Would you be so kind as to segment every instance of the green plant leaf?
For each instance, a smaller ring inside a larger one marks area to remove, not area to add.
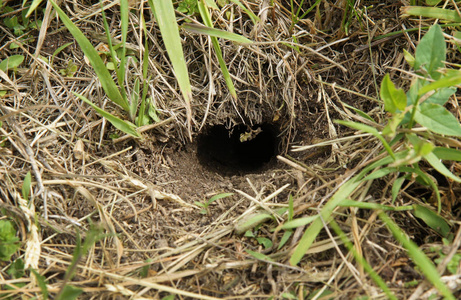
[[[442,106],[446,104],[450,97],[456,93],[457,89],[457,88],[450,86],[452,87],[439,88],[437,91],[424,101],[426,103],[432,103],[442,105]]]
[[[43,300],[47,300],[48,298],[48,290],[46,282],[46,278],[38,273],[37,271],[31,268],[30,270],[34,275],[40,288],[40,290],[42,294]]]
[[[231,196],[235,194],[233,193],[220,193],[222,194],[218,194],[213,196],[207,201],[208,203],[209,204],[219,199],[225,198]]]
[[[452,136],[461,136],[461,127],[458,121],[451,113],[447,111],[444,107],[437,104],[429,103],[422,103],[418,108],[415,114],[415,119],[419,124],[436,133]]]
[[[226,31],[201,25],[199,24],[186,23],[181,26],[181,27],[191,32],[199,34],[211,36],[225,39],[239,43],[244,44],[251,44],[254,42],[242,36],[241,35]]]
[[[25,16],[27,19],[31,14],[31,13],[35,11],[36,9],[40,4],[43,0],[33,0],[28,10],[26,15]]]
[[[435,147],[432,153],[436,155],[438,159],[446,160],[461,161],[461,151],[456,149],[451,148],[439,147]]]
[[[129,107],[127,101],[123,98],[105,65],[98,53],[90,42],[77,27],[73,23],[54,1],[50,0],[51,4],[53,5],[57,12],[61,20],[76,40],[80,46],[80,47],[92,65],[103,88],[110,100],[122,107],[125,111],[129,111]]]
[[[311,223],[316,220],[319,216],[318,215],[314,215],[314,216],[303,217],[303,218],[294,219],[283,224],[281,228],[284,229],[291,229],[299,227],[304,226]]]
[[[237,234],[242,234],[258,225],[263,223],[273,218],[273,216],[267,213],[263,212],[257,212],[255,213],[250,215],[238,222],[235,226],[235,230]]]
[[[225,81],[230,93],[234,100],[237,100],[237,94],[232,80],[224,59],[222,53],[219,43],[216,37],[211,36],[211,40],[222,72]],[[204,1],[200,0],[198,4],[199,11],[204,23],[207,27],[211,28],[213,27],[213,23],[207,7]]]
[[[324,221],[328,223],[335,208],[351,194],[363,181],[363,177],[370,171],[394,161],[394,158],[387,156],[367,166],[358,174],[343,184],[328,201],[321,210],[321,214]],[[306,230],[294,251],[289,261],[291,265],[297,265],[312,244],[323,227],[323,222],[321,218],[316,218]],[[403,151],[396,154],[396,159],[400,159],[408,155],[408,151]]]
[[[66,285],[63,289],[63,290],[57,299],[58,300],[71,300],[78,299],[78,298],[83,292],[83,290],[74,286],[70,285]]]
[[[30,190],[31,184],[31,179],[32,179],[30,171],[26,174],[22,187],[22,192],[23,200],[24,198],[27,202],[29,199]]]
[[[192,93],[187,66],[185,60],[178,27],[176,20],[175,12],[172,1],[158,0],[149,0],[150,5],[156,18],[167,52],[174,70],[174,73],[185,101],[185,105],[187,118],[187,124],[190,139],[192,139],[191,133],[192,111],[191,107],[192,97]]]
[[[13,70],[16,68],[24,61],[25,57],[22,55],[13,55],[11,56],[10,56],[0,62],[0,70],[6,72],[9,70]]]
[[[378,131],[378,130],[373,127],[360,123],[356,122],[340,120],[335,120],[336,123],[353,128],[357,130],[360,130],[371,134],[377,138],[381,141],[386,150],[392,158],[393,159],[395,159],[395,155],[392,150],[391,148],[383,136]]]
[[[451,229],[448,223],[442,217],[432,210],[424,206],[415,204],[413,206],[414,210],[413,214],[417,217],[421,219],[430,227],[438,233],[444,237],[447,237]]]
[[[256,239],[260,245],[263,245],[265,249],[268,249],[272,247],[273,246],[273,242],[269,239],[264,237],[257,237]]]
[[[445,67],[443,62],[446,60],[446,46],[442,30],[439,24],[431,26],[431,27],[421,40],[416,49],[415,58],[415,70],[423,68],[430,74],[433,79],[438,79],[441,77],[441,73],[439,73],[437,69]]]
[[[461,23],[461,18],[455,9],[445,9],[433,7],[411,6],[406,6],[402,7],[401,11],[403,15],[408,15],[425,17],[444,20],[457,23]]]
[[[461,182],[461,178],[460,178],[455,175],[447,168],[445,166],[434,153],[433,154],[432,152],[428,154],[424,156],[424,157],[429,164],[436,170],[443,175],[457,182]]]
[[[255,258],[259,260],[268,261],[273,262],[273,259],[272,259],[268,256],[264,254],[247,249],[246,252]]]
[[[0,260],[9,261],[11,257],[20,247],[19,242],[18,244],[19,239],[16,235],[16,231],[11,221],[7,220],[0,220]]]
[[[286,231],[285,231],[281,239],[280,240],[279,246],[278,246],[277,250],[280,250],[288,241],[291,236],[292,236],[293,232],[294,231],[288,230]]]
[[[246,12],[254,24],[256,24],[256,22],[260,21],[260,18],[254,14],[251,10],[247,9],[239,0],[229,0],[232,2],[236,4],[243,10]],[[207,0],[206,2],[208,2]]]
[[[415,62],[415,57],[412,55],[407,50],[403,49],[403,51],[404,57],[406,61],[410,66],[410,67],[414,68]]]
[[[15,279],[23,277],[25,273],[25,268],[24,270],[25,265],[23,260],[20,258],[18,258],[11,264],[7,271],[7,273]]]
[[[389,74],[386,74],[381,84],[380,96],[384,103],[385,110],[391,113],[395,113],[398,110],[402,111],[405,109],[407,101],[405,93],[402,89],[397,89],[394,84],[390,79]]]
[[[382,212],[378,214],[379,216],[389,229],[393,235],[402,245],[407,250],[409,255],[412,259],[415,264],[418,265],[428,281],[432,283],[445,298],[446,299],[455,300],[455,298],[448,287],[443,283],[438,272],[436,268],[431,261],[418,247],[414,242],[410,240],[408,236],[404,233],[400,227],[392,221],[386,213]]]
[[[458,71],[452,72],[446,76],[442,77],[436,81],[431,83],[424,86],[418,91],[418,95],[421,96],[430,91],[442,88],[451,87],[455,86],[456,85],[461,84],[461,70],[456,70]]]
[[[392,203],[393,205],[397,197],[402,185],[405,180],[405,177],[400,177],[395,180],[393,185],[392,186],[392,191],[391,189],[392,195]]]
[[[125,133],[133,136],[134,137],[140,137],[139,133],[136,130],[136,126],[132,123],[128,121],[123,120],[105,111],[94,104],[92,102],[82,95],[73,92],[73,94],[88,104],[92,107],[100,114],[105,118],[115,127]]]
[[[387,167],[385,168],[379,169],[373,172],[364,178],[364,180],[371,180],[381,178],[391,173],[396,172],[397,169],[394,167]]]

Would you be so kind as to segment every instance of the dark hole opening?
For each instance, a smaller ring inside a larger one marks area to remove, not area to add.
[[[213,170],[226,175],[231,174],[248,173],[262,170],[268,167],[278,153],[279,140],[277,127],[269,123],[264,123],[251,127],[242,124],[237,125],[230,129],[226,129],[225,125],[216,125],[209,128],[203,133],[198,136],[197,143],[197,155],[201,164],[206,166]]]

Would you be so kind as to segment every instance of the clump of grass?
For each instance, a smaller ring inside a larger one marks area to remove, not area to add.
[[[394,200],[405,180],[414,180],[433,189],[437,200],[437,212],[441,212],[442,208],[438,183],[420,168],[419,163],[424,160],[442,175],[456,182],[461,182],[461,178],[452,173],[441,161],[461,161],[461,151],[439,143],[447,136],[461,137],[461,126],[459,121],[443,106],[456,91],[456,85],[461,83],[461,70],[445,69],[446,46],[440,25],[435,25],[430,28],[417,47],[415,57],[406,52],[406,59],[415,70],[418,76],[412,83],[407,93],[395,87],[387,73],[381,84],[380,94],[385,109],[390,115],[386,126],[382,127],[375,123],[375,126],[351,121],[336,121],[337,123],[375,136],[382,144],[387,154],[379,160],[366,166],[359,174],[346,181],[342,185],[315,216],[296,220],[303,225],[310,224],[290,258],[290,263],[294,265],[298,264],[325,225],[334,221],[334,212],[338,206],[355,207],[385,211],[402,209],[411,211],[439,233],[447,237],[450,230],[449,224],[438,214],[426,206],[416,205],[409,207],[386,207],[378,204],[353,201],[349,200],[354,191],[363,184],[391,174],[399,174],[392,191]],[[384,211],[378,214],[395,237],[405,248],[426,277],[446,299],[454,299],[453,295],[443,282],[433,263],[413,242],[408,239],[403,229],[397,226]],[[395,298],[383,282],[363,260],[360,255],[354,254],[372,278],[386,293],[388,297]],[[345,236],[338,231],[337,225],[334,229],[344,238]],[[366,120],[373,120],[369,116]]]

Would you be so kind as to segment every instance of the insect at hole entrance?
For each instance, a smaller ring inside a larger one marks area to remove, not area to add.
[[[216,125],[206,128],[197,138],[197,155],[200,163],[205,166],[215,171],[224,175],[232,175],[263,171],[270,167],[275,162],[275,158],[279,153],[279,146],[280,142],[278,125],[269,123],[264,123],[251,126],[240,124],[228,128],[224,125]]]

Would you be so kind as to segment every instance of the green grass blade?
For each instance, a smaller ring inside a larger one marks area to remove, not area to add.
[[[187,125],[189,133],[189,138],[192,139],[191,127],[192,117],[192,111],[191,107],[192,95],[191,86],[189,78],[187,66],[185,60],[174,9],[172,1],[158,0],[148,0],[154,13],[169,57],[173,67],[175,76],[177,80],[185,101],[186,114],[187,120]]]
[[[445,9],[434,7],[409,6],[405,7],[402,7],[402,15],[406,15],[426,17],[430,18],[446,20],[452,22],[461,22],[461,18],[458,14],[456,10]]]
[[[330,219],[334,209],[342,203],[342,201],[346,200],[349,196],[363,181],[363,177],[370,171],[394,161],[391,157],[388,156],[365,167],[360,173],[343,184],[323,207],[320,213],[323,219],[328,223]],[[307,228],[292,255],[289,261],[291,265],[297,265],[310,247],[323,227],[323,223],[321,218],[318,218]],[[408,151],[403,151],[398,153],[398,157],[407,155]]]
[[[125,70],[126,60],[126,45],[127,41],[128,25],[129,24],[128,17],[129,9],[128,4],[128,0],[120,0],[121,25],[122,41],[121,55],[120,59],[121,59],[119,71],[118,75],[119,77],[119,83],[122,87],[123,86]]]
[[[199,34],[207,35],[211,36],[225,39],[239,43],[244,44],[251,44],[254,42],[242,36],[241,35],[214,28],[212,28],[198,24],[193,24],[187,23],[181,26],[181,27],[191,32]]]
[[[357,130],[360,130],[371,134],[377,138],[381,141],[384,147],[391,157],[395,160],[395,155],[392,150],[391,148],[383,136],[378,131],[378,130],[373,127],[360,123],[348,121],[339,120],[335,120],[335,122],[341,125],[347,126]]]
[[[409,255],[412,259],[415,264],[420,268],[426,279],[430,281],[446,299],[454,300],[455,298],[448,287],[442,282],[439,274],[435,266],[430,260],[418,247],[413,241],[411,241],[408,237],[396,223],[386,214],[386,213],[383,212],[379,213],[379,218],[383,221],[394,236],[402,245],[407,250]]]
[[[136,130],[136,126],[130,122],[128,121],[121,120],[121,119],[105,111],[97,106],[85,97],[76,93],[72,93],[76,96],[91,106],[100,114],[110,122],[115,127],[120,130],[127,134],[131,135],[135,137],[140,137],[140,136]]]
[[[333,220],[331,223],[331,227],[344,243],[348,249],[353,255],[356,260],[364,269],[370,276],[371,279],[382,289],[389,299],[396,300],[398,299],[392,292],[389,288],[386,283],[364,258],[361,254],[357,252],[353,245],[347,237],[345,233],[341,230],[340,226]]]
[[[253,22],[255,25],[256,23],[256,22],[260,21],[260,18],[255,15],[252,11],[248,9],[238,0],[229,0],[239,6],[241,9],[245,11]],[[208,2],[207,0],[206,2]]]
[[[221,69],[223,74],[223,76],[230,93],[234,100],[237,100],[237,94],[227,67],[225,63],[219,43],[216,37],[211,36],[211,40]],[[198,1],[198,7],[202,18],[204,22],[207,27],[211,28],[213,27],[211,17],[209,13],[208,9],[203,0]]]
[[[460,178],[452,173],[439,159],[435,154],[431,152],[431,153],[428,154],[424,156],[424,157],[429,164],[436,170],[441,174],[457,182],[461,182],[461,178]]]
[[[312,223],[306,230],[294,251],[289,261],[291,265],[297,265],[303,257],[312,244],[323,227],[323,223],[321,218],[316,218]],[[358,180],[354,177],[341,186],[338,190],[332,197],[325,205],[322,209],[320,213],[323,219],[327,223],[331,220],[331,216],[335,208],[344,200],[359,186],[362,181]]]
[[[36,9],[40,4],[43,0],[33,0],[25,17],[27,18],[30,17],[31,13],[35,11]]]
[[[128,101],[124,100],[110,74],[101,58],[100,58],[98,53],[93,46],[80,30],[77,28],[67,16],[59,7],[54,1],[50,1],[56,10],[61,20],[70,32],[74,37],[80,46],[82,50],[89,60],[95,71],[100,81],[103,88],[110,100],[122,107],[125,111],[129,111]]]

